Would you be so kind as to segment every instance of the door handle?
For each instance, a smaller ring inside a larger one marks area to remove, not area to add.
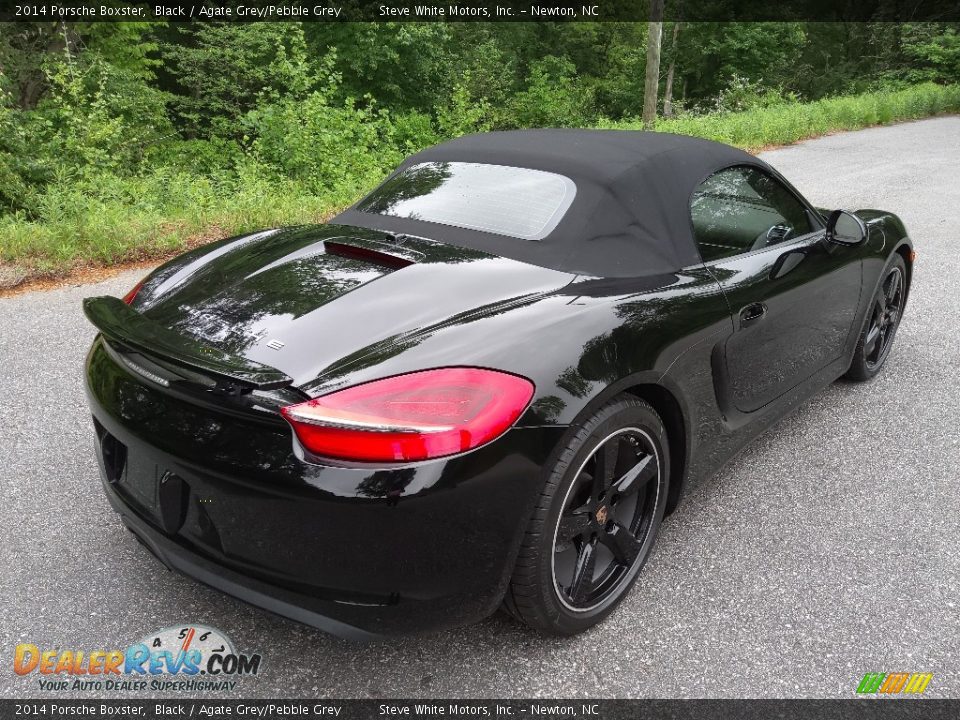
[[[760,321],[765,315],[767,311],[767,307],[762,303],[753,303],[744,307],[740,312],[740,323],[741,327],[745,327]]]

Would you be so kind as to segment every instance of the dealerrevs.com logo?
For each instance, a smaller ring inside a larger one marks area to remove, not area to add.
[[[22,676],[37,675],[39,689],[45,691],[142,691],[199,691],[234,690],[240,677],[257,675],[261,667],[262,655],[237,652],[229,637],[215,628],[193,624],[183,624],[151,633],[123,650],[100,650],[42,649],[36,645],[27,643],[17,645],[14,655],[14,672]]]

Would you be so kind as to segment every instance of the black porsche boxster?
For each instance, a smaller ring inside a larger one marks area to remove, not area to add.
[[[901,220],[887,211],[817,210],[765,162],[729,146],[667,134],[612,131],[535,130],[484,134],[449,141],[410,157],[375,190],[326,225],[262,231],[193,250],[158,268],[124,298],[85,299],[84,312],[99,331],[86,361],[86,378],[105,493],[130,530],[166,565],[255,605],[337,634],[355,637],[434,629],[477,621],[502,606],[527,625],[552,634],[575,634],[602,620],[623,599],[651,553],[662,519],[691,487],[800,402],[841,376],[864,381],[880,370],[888,356],[909,292],[914,252]]]

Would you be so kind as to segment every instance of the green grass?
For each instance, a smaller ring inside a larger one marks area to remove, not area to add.
[[[125,178],[109,175],[59,181],[45,190],[37,220],[13,216],[0,217],[0,271],[5,265],[11,278],[58,277],[81,265],[98,266],[164,257],[195,244],[259,228],[323,220],[354,200],[372,180],[368,177],[324,196],[308,192],[305,186],[293,181],[270,180],[252,163],[237,171],[214,178],[168,169],[156,170],[144,176]],[[834,132],[960,111],[960,85],[940,86],[929,83],[901,90],[876,92],[804,103],[792,103],[732,113],[659,119],[656,130],[703,137],[753,150]],[[638,122],[603,123],[604,127],[638,129]]]
[[[162,258],[197,244],[261,228],[326,220],[336,208],[350,203],[350,198],[312,195],[296,182],[272,182],[247,174],[232,178],[206,178],[185,174],[158,173],[136,178],[105,177],[50,187],[44,197],[41,220],[29,220],[13,216],[0,217],[0,264],[17,267],[9,276],[19,280],[63,276],[79,266],[107,266],[119,263]]]
[[[659,119],[656,126],[658,131],[701,137],[737,146],[749,150],[787,144],[837,131],[853,130],[879,124],[922,118],[949,112],[960,112],[960,85],[943,86],[927,83],[901,90],[876,92],[825,99],[813,102],[784,104],[732,113]],[[640,122],[611,123],[609,127],[638,130]]]

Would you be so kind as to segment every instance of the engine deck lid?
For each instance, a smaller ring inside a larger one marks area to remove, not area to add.
[[[85,315],[107,340],[151,357],[155,357],[177,366],[202,373],[222,382],[239,384],[249,389],[269,390],[289,386],[294,380],[280,370],[202,343],[152,321],[116,297],[103,296],[84,299],[83,306]]]

